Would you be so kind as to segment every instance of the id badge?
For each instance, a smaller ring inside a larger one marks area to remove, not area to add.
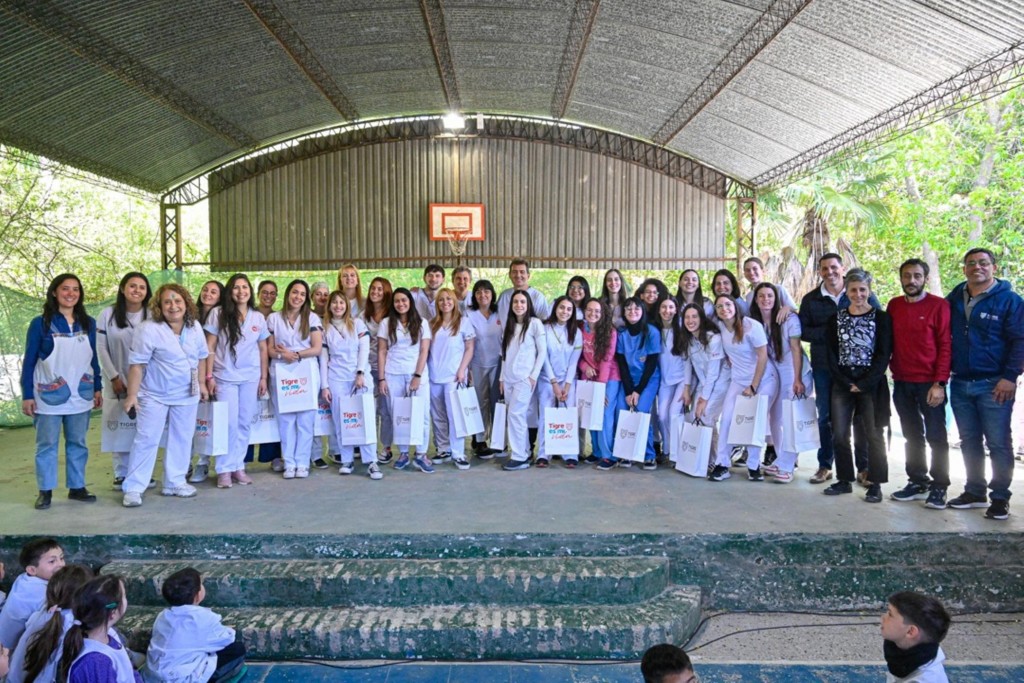
[[[194,396],[199,394],[199,390],[198,369],[193,367],[190,372],[191,372],[191,376],[190,395]]]

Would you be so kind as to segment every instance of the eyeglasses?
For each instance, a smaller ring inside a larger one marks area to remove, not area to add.
[[[584,291],[584,287],[580,285],[569,285],[568,290],[573,291]]]
[[[994,265],[992,261],[985,259],[979,260],[970,260],[965,262],[965,266],[969,268],[977,267],[986,268]]]

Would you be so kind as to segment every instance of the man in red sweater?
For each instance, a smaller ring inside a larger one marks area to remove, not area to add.
[[[950,310],[948,300],[924,291],[930,267],[921,259],[909,259],[900,266],[900,278],[904,295],[892,299],[886,306],[893,325],[893,352],[890,365],[894,380],[893,400],[906,442],[906,470],[910,481],[902,490],[892,493],[891,498],[897,501],[926,500],[925,507],[943,510],[946,506],[946,492],[949,485],[949,448],[945,419],[946,385],[950,375],[951,353]],[[930,475],[925,449],[926,439],[932,453]]]

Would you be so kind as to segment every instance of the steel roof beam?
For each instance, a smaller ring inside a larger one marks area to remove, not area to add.
[[[761,15],[729,50],[711,71],[653,136],[654,143],[665,145],[678,136],[687,125],[751,62],[756,58],[787,25],[809,4],[812,0],[773,0]]]
[[[97,32],[83,24],[47,0],[0,0],[0,6],[12,15],[58,42],[76,55],[109,73],[192,122],[215,134],[236,147],[249,148],[258,145],[256,139],[234,124],[193,98],[170,81],[148,68],[139,60],[120,49]]]
[[[306,45],[301,36],[277,7],[272,0],[243,0],[243,2],[306,76],[331,104],[346,120],[353,121],[359,118],[358,112],[311,49]]]
[[[1001,52],[900,103],[886,111],[802,153],[754,178],[750,183],[759,189],[775,186],[785,180],[810,172],[823,165],[838,162],[841,158],[860,153],[966,109],[985,99],[999,95],[1024,82],[1024,41],[1020,41]]]
[[[557,79],[551,107],[551,114],[553,118],[559,119],[563,118],[568,107],[591,32],[599,10],[600,0],[576,0]]]
[[[449,110],[455,112],[461,111],[461,99],[453,60],[445,23],[443,6],[441,0],[420,0],[420,5],[432,50],[434,54],[436,63]]]

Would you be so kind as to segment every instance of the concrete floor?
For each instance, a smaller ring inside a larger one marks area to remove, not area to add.
[[[863,490],[856,486],[854,494],[831,498],[821,495],[823,486],[807,482],[817,464],[812,453],[803,454],[795,482],[787,485],[748,482],[742,468],[733,468],[734,478],[720,483],[691,478],[669,469],[646,473],[638,468],[602,472],[586,465],[569,472],[556,460],[551,468],[514,472],[500,471],[501,460],[473,461],[472,470],[461,472],[448,463],[429,476],[411,468],[400,472],[386,466],[384,480],[371,482],[362,472],[342,478],[335,468],[313,471],[309,480],[284,480],[265,464],[251,465],[255,485],[218,491],[210,480],[199,486],[199,495],[192,499],[163,498],[157,489],[146,494],[143,507],[127,510],[120,505],[121,493],[111,490],[111,461],[98,447],[99,432],[95,423],[88,436],[92,454],[87,470],[88,487],[101,498],[95,505],[67,501],[65,489],[56,490],[52,509],[35,512],[34,431],[30,429],[0,430],[0,449],[5,465],[0,471],[0,534],[87,534],[116,532],[177,534],[270,532],[335,533],[551,533],[844,532],[1024,532],[1024,507],[1003,523],[984,519],[984,510],[927,510],[919,503],[864,504]],[[892,481],[883,487],[886,496],[906,484],[902,440],[894,435],[889,461]],[[962,490],[965,475],[959,450],[951,451],[952,497]],[[1019,475],[1012,489],[1019,494],[1024,488]]]

